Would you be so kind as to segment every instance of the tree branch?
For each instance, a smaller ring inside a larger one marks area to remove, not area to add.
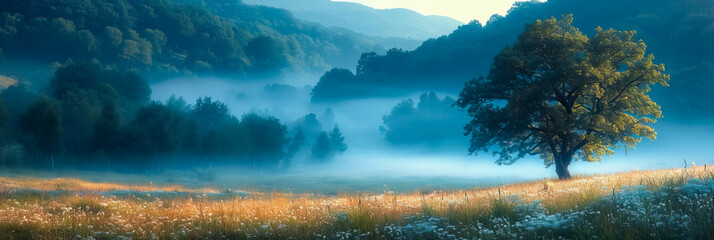
[[[627,83],[623,89],[611,100],[608,102],[613,102],[619,99],[624,92],[631,87],[631,85],[640,80],[644,77],[645,74],[642,74],[633,80]]]

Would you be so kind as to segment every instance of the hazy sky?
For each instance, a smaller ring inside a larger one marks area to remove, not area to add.
[[[413,10],[425,15],[439,15],[448,16],[463,22],[467,23],[474,19],[478,20],[483,24],[494,14],[499,14],[504,15],[516,0],[332,0],[335,1],[343,1],[360,3],[371,7],[380,9],[393,8],[405,8]]]

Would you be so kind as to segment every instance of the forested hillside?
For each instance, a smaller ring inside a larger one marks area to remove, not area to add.
[[[573,24],[587,34],[593,35],[597,27],[637,31],[636,37],[648,43],[648,51],[659,57],[654,61],[666,63],[667,72],[672,75],[671,88],[654,90],[657,100],[673,115],[684,112],[699,115],[714,115],[714,106],[707,103],[714,100],[714,96],[708,93],[714,86],[714,2],[705,0],[681,1],[654,0],[650,1],[639,0],[626,2],[611,0],[602,1],[566,0],[551,0],[546,2],[522,2],[515,5],[505,17],[495,15],[484,25],[474,22],[461,26],[449,35],[426,41],[414,51],[405,51],[398,49],[389,50],[387,54],[365,53],[360,58],[354,74],[346,70],[334,70],[323,76],[313,92],[313,101],[322,101],[331,99],[376,96],[399,95],[409,92],[433,90],[458,91],[466,81],[487,73],[495,55],[507,45],[512,44],[527,23],[572,13],[575,20]]]
[[[357,34],[344,31],[339,32],[317,25],[296,20],[288,11],[274,8],[246,5],[237,0],[229,1],[215,0],[203,1],[205,6],[186,4],[165,0],[74,1],[70,0],[9,0],[0,2],[0,47],[5,58],[19,58],[42,62],[64,62],[71,59],[77,62],[94,61],[117,68],[173,74],[217,73],[243,77],[262,77],[279,74],[280,70],[323,71],[331,66],[344,66],[352,63],[363,51],[379,51],[383,48]]]

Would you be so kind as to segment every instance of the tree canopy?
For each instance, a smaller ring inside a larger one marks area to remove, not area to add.
[[[94,63],[68,63],[58,68],[46,91],[52,95],[35,95],[21,83],[11,86],[0,93],[0,127],[0,167],[28,167],[45,168],[51,165],[61,168],[73,167],[127,171],[161,171],[168,168],[188,168],[233,165],[279,168],[278,162],[282,161],[288,144],[287,127],[274,117],[251,114],[246,114],[239,118],[231,114],[227,105],[210,97],[199,97],[194,104],[189,104],[181,97],[171,97],[166,102],[150,101],[151,89],[145,80],[133,72],[111,70]]]
[[[324,131],[320,132],[317,136],[311,150],[313,157],[319,160],[326,160],[332,157],[336,154],[345,152],[348,147],[344,141],[345,139],[342,133],[339,129],[339,127],[335,125],[335,127],[329,133]]]
[[[655,84],[666,86],[670,76],[663,73],[665,65],[653,63],[654,55],[645,53],[646,49],[644,42],[633,39],[635,32],[598,29],[594,37],[588,37],[572,26],[572,14],[560,20],[553,18],[527,25],[514,45],[503,49],[495,58],[488,77],[475,79],[465,84],[456,105],[467,110],[472,119],[465,127],[467,134],[472,135],[469,152],[490,151],[499,157],[497,164],[511,164],[527,155],[540,155],[548,166],[555,164],[559,179],[571,178],[567,168],[574,159],[586,161],[600,161],[602,156],[613,154],[617,147],[632,148],[644,138],[656,139],[656,132],[648,124],[663,116],[660,107],[649,98],[650,86]]]
[[[27,149],[30,154],[37,158],[47,157],[54,159],[54,155],[60,151],[62,146],[62,136],[63,132],[62,125],[61,112],[58,104],[47,96],[41,95],[35,102],[31,104],[25,112],[19,116],[18,123],[18,127],[22,135],[21,137],[24,142]],[[53,169],[54,167],[54,161],[51,162]]]
[[[246,5],[239,1],[205,0],[106,0],[84,1],[62,0],[7,0],[0,3],[0,53],[8,59],[19,58],[47,63],[64,62],[68,59],[79,61],[95,61],[124,70],[136,70],[162,74],[220,73],[240,77],[264,77],[269,73],[279,73],[285,69],[304,69],[308,71],[323,71],[331,65],[346,66],[365,51],[383,51],[382,47],[368,37],[345,30],[337,30],[297,20],[286,10],[261,6]]]
[[[386,141],[395,145],[407,145],[411,146],[419,144],[434,147],[441,145],[447,145],[459,142],[463,142],[464,138],[460,125],[464,122],[468,120],[466,114],[452,107],[455,102],[453,98],[446,96],[441,99],[433,92],[420,94],[419,101],[416,105],[411,99],[405,99],[392,108],[391,112],[382,117],[383,124],[380,128],[380,132],[384,135]]]
[[[304,145],[308,144],[312,144],[312,148],[308,149],[311,153],[313,160],[325,161],[330,160],[337,154],[345,152],[349,146],[344,142],[345,138],[337,125],[329,132],[324,129],[323,123],[330,123],[334,121],[334,115],[329,107],[320,117],[324,122],[318,121],[318,115],[311,113],[307,114],[302,118],[298,119],[292,126],[293,136],[289,145],[287,153],[288,159],[293,157],[300,152]]]

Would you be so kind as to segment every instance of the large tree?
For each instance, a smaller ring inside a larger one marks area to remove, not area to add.
[[[662,117],[660,107],[647,96],[652,84],[666,86],[670,76],[663,73],[664,65],[653,63],[654,56],[645,54],[646,46],[642,41],[633,40],[634,31],[598,30],[594,37],[585,36],[576,28],[572,26],[572,14],[558,21],[554,18],[529,24],[513,46],[504,48],[495,58],[488,77],[472,80],[466,83],[456,105],[467,110],[472,119],[465,127],[466,134],[471,134],[470,153],[491,151],[499,157],[496,163],[508,165],[528,155],[540,155],[547,166],[555,165],[559,179],[571,179],[568,167],[574,159],[586,161],[601,161],[601,156],[613,154],[615,149],[621,147],[628,151],[644,138],[656,139],[656,132],[649,125]]]
[[[329,134],[330,145],[332,150],[332,151],[339,152],[345,152],[348,148],[345,142],[344,143],[345,138],[337,125],[336,124],[334,128],[333,129]]]

